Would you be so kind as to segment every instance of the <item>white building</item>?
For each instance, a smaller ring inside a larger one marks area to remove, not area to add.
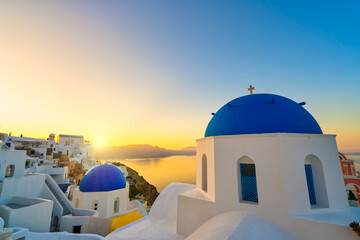
[[[39,173],[48,174],[54,179],[57,184],[69,184],[68,173],[68,166],[60,166],[56,164],[48,164],[50,163],[42,164],[38,164],[39,160],[37,159],[29,159],[27,156],[25,167],[25,173]]]
[[[63,147],[58,145],[56,141],[55,140],[55,135],[56,134],[52,133],[50,135],[49,133],[49,138],[47,140],[47,155],[59,154],[63,152]]]
[[[29,229],[26,231],[34,232],[47,233],[50,231],[66,231],[70,233],[81,233],[84,225],[89,225],[89,218],[97,214],[95,211],[82,209],[75,209],[65,195],[60,189],[52,177],[47,174],[31,173],[25,174],[26,151],[10,149],[0,142],[0,217],[4,220],[6,228],[15,228],[19,227]],[[89,236],[89,239],[101,239],[101,237],[93,235],[93,237]],[[31,239],[47,239],[42,237]],[[55,236],[51,239],[61,239]],[[71,239],[80,239],[78,238],[68,238]]]
[[[86,141],[85,141],[83,136],[73,135],[69,135],[59,134],[58,137],[58,145],[62,147],[63,154],[66,154],[69,158],[80,159],[77,161],[81,162],[82,159],[87,158],[91,158],[92,156],[92,144]]]
[[[73,135],[69,135],[59,134],[57,142],[55,139],[55,134],[51,133],[47,139],[32,138],[20,136],[21,137],[10,136],[5,133],[0,133],[0,138],[10,149],[21,150],[26,150],[28,156],[33,157],[37,157],[41,159],[51,159],[55,156],[59,156],[59,154],[64,154],[71,158],[75,161],[80,162],[85,159],[90,159],[92,156],[92,144],[88,141],[84,140],[84,136]]]
[[[357,219],[350,209],[347,200],[338,154],[335,135],[325,135],[314,118],[303,107],[304,103],[299,104],[287,98],[270,94],[254,94],[235,99],[224,105],[213,117],[207,127],[204,138],[197,140],[196,171],[196,186],[182,185],[171,185],[162,192],[154,204],[149,217],[111,234],[106,239],[117,239],[131,235],[135,239],[284,239],[358,239],[349,227],[349,223]],[[170,218],[165,215],[172,212]]]
[[[8,148],[18,150],[25,150],[27,155],[27,156],[41,158],[39,159],[44,159],[46,155],[47,151],[47,140],[43,139],[24,137],[9,136],[9,135],[4,133],[0,133],[0,137],[2,141]]]
[[[86,167],[98,165],[92,158],[92,144],[87,141],[85,141],[83,136],[71,135],[65,135],[61,134],[57,137],[59,142],[55,142],[55,134],[51,133],[47,139],[31,138],[20,136],[21,137],[10,136],[4,133],[0,133],[0,138],[7,147],[14,150],[26,150],[27,157],[25,167],[26,167],[25,172],[30,173],[44,173],[52,176],[58,184],[69,184],[68,175],[68,167],[58,165],[58,161],[61,154],[66,154],[70,159],[72,161],[83,163],[85,169]]]
[[[138,210],[135,201],[129,202],[129,183],[127,182],[123,173],[119,168],[111,164],[102,164],[91,169],[87,172],[81,181],[79,187],[74,190],[72,201],[73,205],[77,208],[89,209],[99,211],[99,217],[110,218]],[[144,207],[140,213],[146,214]]]

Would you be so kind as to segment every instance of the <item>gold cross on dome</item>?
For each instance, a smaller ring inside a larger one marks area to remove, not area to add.
[[[250,94],[253,94],[253,90],[255,89],[251,84],[250,87],[248,89],[250,92]]]

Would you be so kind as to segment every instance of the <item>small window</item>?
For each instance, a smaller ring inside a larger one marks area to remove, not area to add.
[[[239,202],[253,202],[258,203],[257,181],[256,176],[256,168],[254,163],[249,157],[245,156],[241,158],[240,158],[237,164],[238,178],[238,192]]]
[[[13,177],[15,169],[15,165],[9,165],[6,170],[5,178],[6,177]]]
[[[240,164],[241,179],[242,195],[242,199],[246,201],[258,202],[257,189],[256,177],[255,164]]]
[[[202,157],[202,189],[203,191],[207,191],[207,158],[205,154]]]
[[[116,199],[115,197],[114,206],[114,213],[120,212],[119,211],[119,197],[117,197]]]
[[[81,227],[83,226],[79,225],[76,225],[78,226],[73,226],[73,233],[81,233]]]

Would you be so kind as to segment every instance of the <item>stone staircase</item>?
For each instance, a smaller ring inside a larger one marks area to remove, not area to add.
[[[52,180],[46,179],[45,182],[46,185],[51,192],[55,197],[61,206],[62,206],[63,210],[63,216],[67,215],[72,214],[72,209],[69,209],[67,205],[66,205],[64,201],[67,201],[67,199],[65,195],[61,193],[62,195],[60,196],[58,191],[55,190],[54,187],[58,187],[59,186],[54,186],[54,183],[50,182]]]

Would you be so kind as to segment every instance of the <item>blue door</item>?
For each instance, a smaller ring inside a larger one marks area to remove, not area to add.
[[[256,177],[255,164],[240,164],[241,184],[242,195],[242,199],[248,201],[258,202],[257,185],[256,181]]]
[[[312,166],[309,164],[305,164],[305,170],[307,183],[309,196],[310,202],[310,204],[316,204],[315,190],[314,185],[312,170]]]

